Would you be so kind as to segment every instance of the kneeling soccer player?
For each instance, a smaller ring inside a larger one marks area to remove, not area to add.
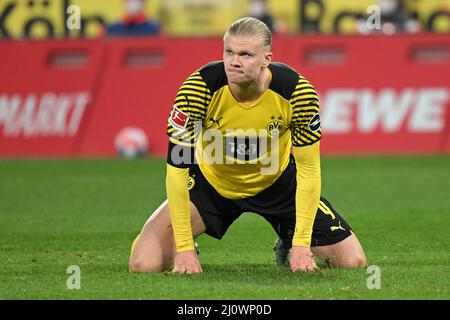
[[[265,218],[273,227],[279,238],[275,246],[276,262],[290,266],[292,271],[309,271],[317,268],[313,254],[335,267],[346,268],[366,266],[366,261],[363,249],[348,223],[338,213],[325,198],[321,197],[320,142],[321,135],[318,97],[314,87],[302,76],[285,64],[272,62],[271,33],[265,24],[254,18],[247,17],[238,20],[231,25],[224,36],[223,60],[210,63],[196,71],[181,85],[169,116],[167,133],[169,137],[166,184],[167,199],[150,217],[133,243],[129,269],[134,272],[161,272],[174,265],[172,273],[202,273],[194,242],[195,237],[205,233],[220,240],[230,226],[243,212],[253,212]]]

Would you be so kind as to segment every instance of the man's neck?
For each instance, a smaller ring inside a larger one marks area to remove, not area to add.
[[[268,88],[270,84],[271,77],[270,72],[267,67],[261,73],[260,77],[255,80],[255,81],[248,84],[240,84],[230,83],[229,86],[231,92],[237,101],[242,103],[251,102],[256,100],[263,95]]]

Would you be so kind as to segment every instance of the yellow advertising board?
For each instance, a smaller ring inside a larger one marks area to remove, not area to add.
[[[36,39],[51,38],[86,37],[90,38],[102,35],[103,26],[107,24],[121,19],[124,9],[122,0],[0,0],[0,38],[32,38]],[[159,2],[155,1],[148,1],[147,6],[147,12],[156,12],[158,8]],[[80,28],[67,27],[67,23],[71,24],[77,19],[76,14],[79,12]]]
[[[45,38],[65,38],[86,37],[91,38],[101,36],[106,25],[121,19],[124,13],[123,0],[0,0],[0,39],[11,38],[15,39],[26,38],[40,39]],[[146,13],[153,19],[161,23],[165,34],[172,36],[213,36],[222,35],[232,21],[248,14],[250,0],[146,0]],[[349,34],[356,32],[355,24],[359,16],[368,16],[367,7],[377,4],[377,0],[360,0],[356,1],[340,0],[267,0],[269,11],[274,17],[279,30],[288,34],[303,33],[330,33],[337,32]],[[442,32],[450,32],[450,0],[406,0],[406,5],[419,19],[423,26]],[[73,28],[78,14],[79,22],[78,28]]]

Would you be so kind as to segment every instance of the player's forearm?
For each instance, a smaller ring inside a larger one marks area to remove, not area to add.
[[[190,219],[190,204],[189,193],[187,183],[189,176],[189,169],[185,168],[177,168],[167,163],[166,188],[169,210],[172,222],[177,252],[186,251],[195,249],[194,244]]]
[[[311,243],[312,230],[320,198],[321,188],[320,152],[319,141],[311,146],[296,148],[294,146],[294,156],[296,161],[297,175],[296,206],[296,225],[292,245],[297,246],[304,246],[309,247]]]

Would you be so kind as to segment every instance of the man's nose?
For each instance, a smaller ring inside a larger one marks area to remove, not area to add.
[[[233,58],[232,56],[231,62],[230,62],[233,67],[240,67],[241,65],[239,56],[236,53],[234,56],[233,54]]]

